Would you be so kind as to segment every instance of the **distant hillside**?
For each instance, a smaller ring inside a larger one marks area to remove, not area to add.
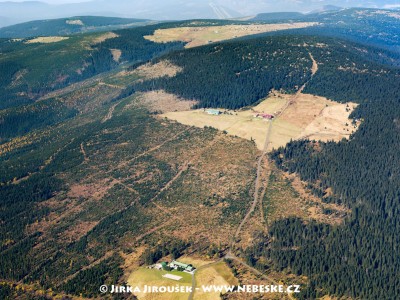
[[[0,2],[0,14],[7,17],[7,20],[0,18],[0,23],[2,26],[13,25],[24,22],[45,19],[49,19],[64,18],[79,15],[105,16],[159,20],[178,20],[206,18],[223,19],[244,16],[229,5],[220,4],[216,1],[208,3],[208,1],[189,1],[173,0],[163,1],[153,0],[139,1],[119,0],[111,1],[95,0],[86,2],[62,4],[50,4],[43,2],[36,1],[14,2]]]
[[[319,22],[322,26],[304,29],[292,30],[292,34],[300,34],[323,35],[333,36],[352,40],[363,43],[370,44],[375,46],[384,47],[393,51],[400,51],[400,12],[393,10],[383,9],[350,8],[352,9],[343,9],[336,11],[327,11],[301,15],[293,20],[300,22]],[[261,14],[251,20],[255,21],[274,22],[286,22],[288,17],[283,14]]]
[[[0,14],[10,19],[3,21],[0,17],[0,24],[11,25],[34,20],[60,18],[81,15],[112,16],[117,17],[140,18],[159,20],[177,20],[207,18],[216,18],[220,19],[229,18],[234,18],[246,16],[253,16],[261,12],[275,12],[290,11],[307,12],[320,10],[323,5],[322,1],[309,0],[295,1],[239,0],[215,0],[209,1],[187,0],[166,0],[162,1],[156,0],[137,1],[125,0],[116,0],[112,1],[98,0],[93,0],[78,3],[58,4],[58,5],[37,1],[10,2],[12,1],[0,2]],[[352,1],[340,0],[329,0],[330,6],[343,7],[364,7],[387,8],[394,8],[398,7],[398,1],[394,0],[371,0],[367,1],[357,0]]]
[[[0,28],[0,37],[7,38],[23,38],[33,36],[69,35],[75,33],[90,32],[94,31],[116,29],[126,27],[138,26],[146,23],[149,20],[141,19],[121,18],[109,17],[87,16],[79,16],[81,17],[76,17],[57,19],[32,21],[2,28]]]
[[[6,26],[10,24],[10,20],[7,18],[3,16],[0,16],[0,27],[2,27]]]
[[[183,42],[176,42],[159,44],[147,40],[142,37],[152,33],[161,25],[152,25],[120,30],[114,32],[85,34],[66,37],[45,37],[37,38],[0,40],[0,50],[2,54],[0,58],[0,109],[17,106],[32,102],[44,94],[50,91],[113,69],[125,62],[137,63],[149,60],[169,50],[183,47]]]
[[[180,67],[183,71],[171,78],[165,77],[140,83],[135,86],[134,90],[151,90],[155,88],[162,89],[184,98],[199,101],[199,107],[222,107],[232,109],[253,105],[266,96],[272,89],[294,92],[297,88],[310,80],[312,61],[309,54],[318,55],[321,65],[329,65],[328,70],[321,67],[318,73],[309,84],[307,88],[311,93],[320,94],[342,102],[346,97],[361,102],[368,97],[358,91],[353,95],[348,86],[362,79],[349,72],[339,72],[329,73],[333,70],[348,69],[362,70],[366,61],[371,61],[370,66],[373,70],[370,74],[378,74],[381,65],[390,65],[397,57],[392,53],[378,48],[366,47],[335,39],[327,38],[313,38],[309,36],[282,36],[281,34],[277,36],[244,40],[229,41],[219,44],[214,44],[172,52],[157,59],[166,60]],[[368,95],[369,88],[359,89]],[[328,85],[329,78],[338,77]],[[380,63],[374,66],[372,62]]]
[[[252,19],[254,21],[272,21],[281,20],[298,19],[303,18],[306,16],[304,14],[297,12],[277,12],[275,13],[261,13]]]
[[[332,11],[337,11],[343,9],[342,7],[331,5],[324,5],[324,6],[318,9],[316,9],[310,12],[311,13],[318,13]]]

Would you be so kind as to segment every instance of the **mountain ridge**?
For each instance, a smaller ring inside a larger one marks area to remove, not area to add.
[[[271,4],[271,2],[264,0],[259,0],[250,2],[243,0],[230,1],[226,0],[216,0],[209,2],[173,0],[164,1],[161,5],[159,1],[154,0],[134,2],[123,0],[113,1],[112,3],[105,1],[96,0],[87,2],[53,5],[38,1],[22,2],[0,2],[0,9],[9,20],[3,19],[0,24],[11,25],[18,23],[40,19],[57,18],[63,18],[75,15],[103,15],[119,17],[148,19],[161,20],[177,20],[203,18],[207,19],[214,18],[227,18],[249,16],[262,12],[297,11],[305,13],[315,10],[320,10],[323,4],[308,0],[297,2],[288,0]],[[373,0],[366,3],[362,1],[351,2],[351,6],[358,7],[398,8],[398,2],[390,0],[381,1]],[[349,3],[342,0],[331,0],[329,5],[340,7],[350,7]],[[30,11],[29,15],[21,15],[20,11]]]
[[[35,36],[47,36],[70,35],[72,34],[99,31],[113,30],[130,27],[145,25],[152,21],[145,19],[121,18],[97,16],[73,16],[73,17],[54,19],[38,20],[21,23],[0,28],[0,38],[25,38]]]

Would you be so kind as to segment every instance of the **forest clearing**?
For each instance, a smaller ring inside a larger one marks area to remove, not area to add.
[[[299,139],[306,138],[327,141],[329,140],[338,141],[344,138],[349,138],[350,134],[356,130],[358,125],[352,125],[352,120],[348,119],[351,113],[356,107],[356,104],[350,102],[343,104],[331,101],[325,98],[308,94],[298,94],[294,102],[292,101],[293,95],[273,92],[266,99],[256,106],[250,109],[236,110],[230,110],[222,109],[219,115],[210,115],[203,109],[175,112],[170,112],[160,115],[186,125],[199,127],[210,126],[225,132],[231,135],[240,137],[249,140],[254,140],[258,149],[262,150],[263,148],[268,127],[268,121],[256,117],[257,113],[271,114],[272,116],[280,115],[274,119],[274,124],[270,139],[269,150],[283,146],[292,139]],[[286,107],[282,114],[279,112]]]
[[[139,287],[141,292],[134,294],[140,299],[155,299],[178,300],[182,299],[186,300],[190,293],[145,293],[145,286],[153,286],[174,287],[178,284],[182,287],[186,286],[191,287],[192,275],[184,272],[174,271],[167,271],[154,269],[144,268],[140,268],[132,273],[129,277],[127,281],[128,285],[135,287]],[[182,280],[177,281],[164,277],[167,274],[173,274],[182,277]]]
[[[318,25],[316,22],[300,22],[296,23],[268,24],[235,25],[215,26],[193,27],[184,27],[161,29],[156,30],[153,35],[144,36],[145,38],[151,41],[159,43],[163,43],[175,41],[182,41],[187,43],[185,48],[190,48],[203,45],[210,43],[256,34],[291,29],[298,29]]]
[[[206,293],[201,290],[201,286],[227,286],[238,285],[239,281],[234,275],[231,268],[223,261],[207,260],[185,256],[178,260],[184,262],[196,263],[196,267],[200,267],[194,274],[194,279],[192,279],[192,275],[187,273],[174,270],[170,271],[160,270],[156,268],[144,268],[142,267],[133,271],[128,277],[127,283],[133,287],[138,287],[141,291],[134,294],[140,299],[188,299],[189,293],[145,293],[145,286],[152,286],[175,287],[178,285],[182,287],[193,287],[194,280],[196,284],[195,287],[200,289],[194,289],[193,299],[215,299],[219,297],[220,292],[208,292]],[[169,278],[168,274],[181,277],[178,281]]]
[[[43,43],[43,44],[59,42],[65,40],[69,39],[69,37],[55,36],[50,36],[46,37],[39,37],[25,41],[26,44],[39,43]]]

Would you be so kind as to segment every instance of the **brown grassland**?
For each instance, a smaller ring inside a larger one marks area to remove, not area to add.
[[[154,286],[158,287],[165,286],[174,287],[177,285],[185,287],[185,286],[190,287],[191,285],[191,275],[183,272],[173,271],[168,272],[163,270],[150,269],[146,268],[139,268],[130,275],[127,281],[130,286],[135,287],[139,287],[142,292],[134,294],[140,299],[150,300],[187,300],[189,293],[147,293],[144,291],[145,285],[150,286]],[[182,277],[182,279],[178,281],[162,277],[162,276],[166,274],[170,274]]]
[[[187,43],[185,48],[189,48],[203,45],[214,42],[217,42],[234,38],[268,32],[291,29],[303,28],[318,25],[318,23],[312,22],[299,22],[297,23],[267,24],[236,25],[215,26],[193,27],[182,27],[156,30],[153,35],[145,36],[146,39],[156,42],[162,43],[176,41],[182,41]]]
[[[39,43],[45,43],[43,44],[49,43],[53,43],[58,42],[69,39],[68,37],[56,36],[48,36],[46,37],[39,37],[25,41],[26,44]]]
[[[221,261],[208,267],[201,269],[195,273],[196,286],[201,289],[195,291],[193,299],[196,300],[212,300],[220,298],[220,292],[205,292],[200,288],[203,286],[226,286],[237,285],[240,283],[237,279],[233,274],[231,269],[227,266],[225,262]]]
[[[145,78],[146,79],[152,79],[161,77],[165,76],[169,77],[173,77],[178,73],[182,71],[182,68],[178,66],[174,65],[174,64],[167,60],[163,60],[154,64],[152,63],[143,64],[145,65],[140,66],[130,73],[134,73],[141,77]],[[120,74],[121,76],[126,75],[126,73],[122,72]]]
[[[152,91],[141,94],[139,98],[140,99],[138,105],[144,106],[151,112],[159,112],[163,113],[170,112],[185,111],[190,110],[198,101],[187,100],[180,98],[173,94],[168,93],[162,90],[155,90],[157,91]]]
[[[234,111],[222,109],[223,113],[218,116],[210,115],[203,109],[178,112],[172,112],[166,113],[160,116],[188,125],[199,127],[210,126],[218,129],[222,131],[226,130],[228,134],[250,140],[255,140],[258,149],[262,150],[264,145],[268,126],[268,121],[257,118],[254,115],[258,112],[266,113],[274,115],[280,115],[274,120],[273,128],[270,139],[270,144],[268,150],[284,145],[292,139],[299,139],[306,138],[327,141],[329,140],[338,141],[343,138],[347,138],[356,130],[349,119],[349,116],[356,106],[354,103],[348,103],[342,104],[334,102],[322,97],[306,94],[297,94],[295,101],[292,101],[293,95],[272,92],[266,99],[256,106],[251,109],[246,109]],[[285,107],[287,108],[280,114],[278,113]]]
[[[95,45],[105,41],[112,38],[118,37],[118,35],[116,33],[112,32],[107,32],[96,36],[91,42],[92,42],[92,45]]]

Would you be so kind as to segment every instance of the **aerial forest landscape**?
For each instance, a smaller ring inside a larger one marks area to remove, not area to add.
[[[278,3],[267,0],[115,1],[114,5],[98,0],[83,2],[49,0],[45,2],[0,2],[0,299],[35,300],[61,299],[226,300],[285,299],[320,300],[400,299],[400,5],[395,1],[333,1],[287,0]]]

